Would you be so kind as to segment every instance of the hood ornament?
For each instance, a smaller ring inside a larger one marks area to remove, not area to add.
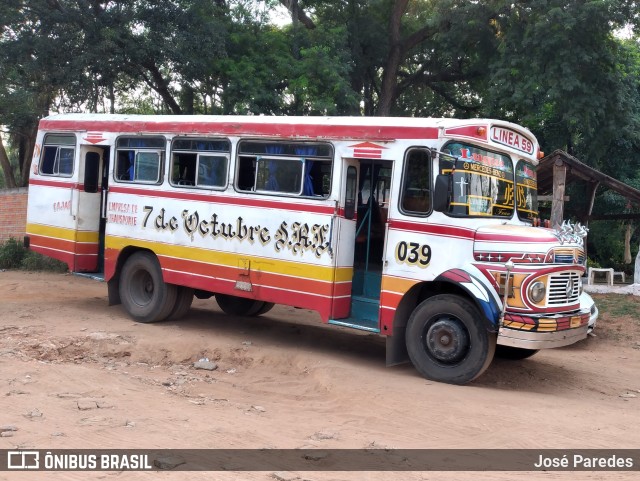
[[[566,243],[574,243],[582,246],[584,243],[584,237],[586,237],[589,229],[579,223],[573,224],[569,221],[564,221],[560,227],[553,232],[554,235],[562,245]]]

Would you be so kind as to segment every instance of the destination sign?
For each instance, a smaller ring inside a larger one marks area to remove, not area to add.
[[[491,129],[490,136],[491,140],[497,143],[516,149],[529,155],[533,155],[534,151],[534,144],[527,138],[515,131],[501,127],[493,126]]]

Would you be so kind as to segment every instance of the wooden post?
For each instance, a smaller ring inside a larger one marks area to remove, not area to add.
[[[589,203],[587,209],[587,213],[583,222],[584,226],[588,228],[589,222],[589,218],[592,214],[595,198],[596,192],[598,187],[600,183],[599,181],[591,181],[588,185],[588,189]],[[587,241],[586,236],[583,240],[583,244],[585,256],[589,257],[588,256]]]
[[[594,204],[596,192],[598,187],[600,183],[599,181],[593,181],[589,183],[589,202],[587,215],[587,219],[585,223],[588,225],[588,218],[591,216]]]
[[[563,218],[564,200],[566,181],[566,175],[567,165],[559,158],[555,160],[553,171],[553,195],[550,224],[552,228],[557,228],[562,224]]]

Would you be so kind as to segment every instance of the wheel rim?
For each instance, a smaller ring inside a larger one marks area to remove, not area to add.
[[[443,364],[454,364],[460,361],[467,355],[470,345],[468,331],[462,322],[458,319],[454,317],[439,317],[427,326],[424,338],[424,342],[428,355],[433,359]]]
[[[132,281],[131,298],[133,302],[139,306],[147,306],[154,296],[155,288],[152,276],[145,270],[138,270],[132,277]]]

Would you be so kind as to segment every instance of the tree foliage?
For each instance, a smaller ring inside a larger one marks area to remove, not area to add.
[[[5,135],[0,138],[0,164],[7,187],[26,184],[38,120],[50,112],[61,111],[229,114],[365,115],[499,117],[530,127],[548,152],[560,148],[621,180],[640,185],[640,89],[640,50],[635,32],[640,16],[638,3],[628,0],[219,0],[5,0],[0,5],[0,124]],[[290,23],[274,23],[272,13],[277,7],[289,13]],[[601,197],[604,209],[616,209],[618,200]],[[625,27],[628,39],[615,34]]]

